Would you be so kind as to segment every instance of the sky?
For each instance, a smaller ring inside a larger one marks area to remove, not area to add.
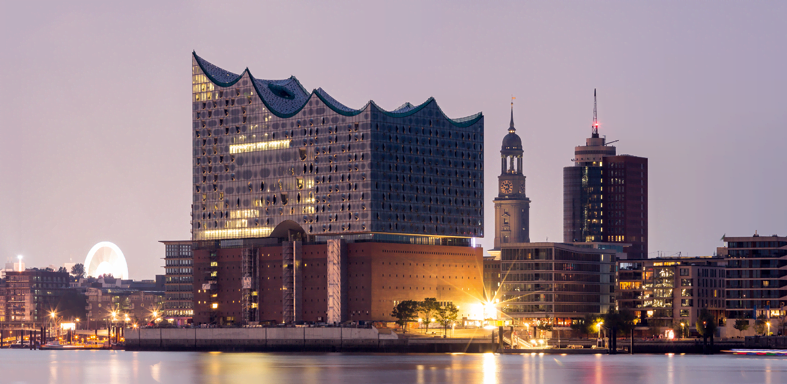
[[[189,239],[191,162],[191,50],[218,66],[239,73],[247,67],[260,78],[279,79],[295,75],[308,90],[321,87],[344,104],[358,109],[371,99],[390,110],[407,101],[419,104],[432,95],[448,116],[462,117],[481,111],[485,117],[485,228],[484,249],[491,248],[494,234],[493,199],[497,195],[498,151],[508,126],[510,96],[515,96],[515,123],[523,142],[527,193],[531,200],[531,241],[562,241],[562,168],[571,165],[574,147],[590,135],[594,88],[598,88],[599,133],[617,142],[618,152],[649,158],[649,255],[712,255],[726,236],[787,234],[787,180],[784,176],[787,109],[787,3],[772,1],[627,1],[605,2],[575,1],[431,1],[283,2],[243,1],[25,2],[1,1],[0,6],[0,203],[0,263],[23,254],[28,267],[82,262],[95,242],[112,241],[123,250],[133,279],[148,279],[163,272],[164,240]]]

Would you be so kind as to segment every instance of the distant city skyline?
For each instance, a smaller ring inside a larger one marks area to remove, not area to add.
[[[13,261],[21,254],[28,268],[83,261],[94,244],[110,240],[125,252],[130,278],[141,279],[163,274],[164,240],[188,240],[191,197],[190,80],[188,76],[192,49],[224,69],[239,73],[247,66],[258,78],[277,79],[295,75],[309,91],[320,86],[351,108],[360,108],[371,98],[384,108],[393,109],[407,101],[418,104],[433,96],[448,116],[466,116],[481,111],[485,119],[484,238],[476,242],[486,250],[492,249],[499,144],[509,128],[510,95],[515,95],[514,116],[523,147],[523,173],[527,178],[531,241],[563,240],[562,168],[570,165],[574,148],[590,136],[594,88],[598,88],[599,134],[616,144],[619,153],[649,158],[649,255],[712,255],[723,236],[785,235],[787,206],[782,195],[780,144],[786,140],[787,74],[781,68],[785,55],[787,5],[780,3],[625,3],[456,3],[328,4],[228,3],[219,8],[208,2],[93,4],[47,4],[8,3],[1,5],[4,58],[0,75],[5,91],[0,96],[5,148],[0,154],[0,201],[6,202],[0,221],[0,262]]]

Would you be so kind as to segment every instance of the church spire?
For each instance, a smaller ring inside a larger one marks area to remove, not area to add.
[[[512,96],[511,99],[511,114],[509,130],[510,133],[514,133],[515,131],[513,115],[513,100],[516,98]]]

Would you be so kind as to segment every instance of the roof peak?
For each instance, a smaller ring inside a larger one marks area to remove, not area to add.
[[[192,54],[197,64],[210,81],[219,86],[224,87],[232,86],[247,74],[258,96],[269,111],[279,117],[290,117],[296,115],[305,107],[312,96],[317,96],[324,104],[337,113],[348,116],[353,116],[361,113],[371,104],[384,114],[394,117],[403,117],[412,115],[434,102],[439,113],[455,126],[466,127],[474,124],[483,118],[483,113],[478,113],[460,118],[449,118],[440,108],[433,97],[429,97],[426,101],[418,105],[407,102],[393,111],[388,111],[378,106],[372,99],[361,109],[350,108],[340,103],[321,88],[309,92],[294,75],[287,79],[279,80],[265,80],[255,78],[247,67],[240,75],[225,70],[199,57],[193,49]]]
[[[510,120],[509,133],[515,133],[516,130],[514,125],[513,110],[513,100],[515,99],[512,95],[511,106],[511,110],[510,115],[511,113]]]

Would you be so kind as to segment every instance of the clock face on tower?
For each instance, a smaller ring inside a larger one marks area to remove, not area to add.
[[[512,181],[508,180],[504,181],[503,181],[501,185],[501,191],[504,193],[512,193],[513,191],[513,185]]]

